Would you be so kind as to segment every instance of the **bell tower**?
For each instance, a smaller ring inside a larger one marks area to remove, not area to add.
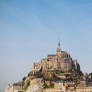
[[[61,50],[60,45],[60,41],[58,41],[57,54],[56,52],[57,56],[61,57]]]

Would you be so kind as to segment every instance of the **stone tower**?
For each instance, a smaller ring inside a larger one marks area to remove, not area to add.
[[[60,40],[58,43],[57,53],[56,53],[58,57],[61,57],[61,51],[60,44]]]

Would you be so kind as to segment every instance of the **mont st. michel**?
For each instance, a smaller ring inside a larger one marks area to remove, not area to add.
[[[31,70],[28,74],[28,76],[24,77],[22,80],[22,81],[15,83],[11,85],[8,85],[5,90],[7,92],[92,92],[92,73],[86,74],[88,73],[83,73],[80,68],[80,66],[77,60],[72,59],[71,55],[65,51],[63,51],[60,47],[60,40],[58,43],[57,51],[56,49],[56,54],[52,54],[47,56],[47,57],[42,59],[40,62],[35,63],[34,62]]]

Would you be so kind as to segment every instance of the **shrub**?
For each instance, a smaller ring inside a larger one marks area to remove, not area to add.
[[[26,77],[25,77],[21,80],[25,81]]]
[[[26,91],[30,84],[30,79],[27,83],[25,88],[23,89]]]
[[[44,84],[44,88],[48,88],[47,84],[45,82]]]
[[[49,88],[54,88],[54,83],[51,83],[49,86]]]

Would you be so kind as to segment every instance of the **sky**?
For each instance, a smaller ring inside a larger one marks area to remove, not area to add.
[[[55,54],[57,46],[58,40],[60,40],[61,44],[61,49],[66,51],[71,54],[71,55],[73,59],[77,59],[80,65],[83,72],[88,72],[88,73],[92,72],[92,0],[0,0],[0,92],[5,92],[5,87],[9,84],[20,81],[23,77],[27,76],[28,72],[30,72],[32,67],[33,62],[38,62],[43,58],[44,58],[49,54]]]

